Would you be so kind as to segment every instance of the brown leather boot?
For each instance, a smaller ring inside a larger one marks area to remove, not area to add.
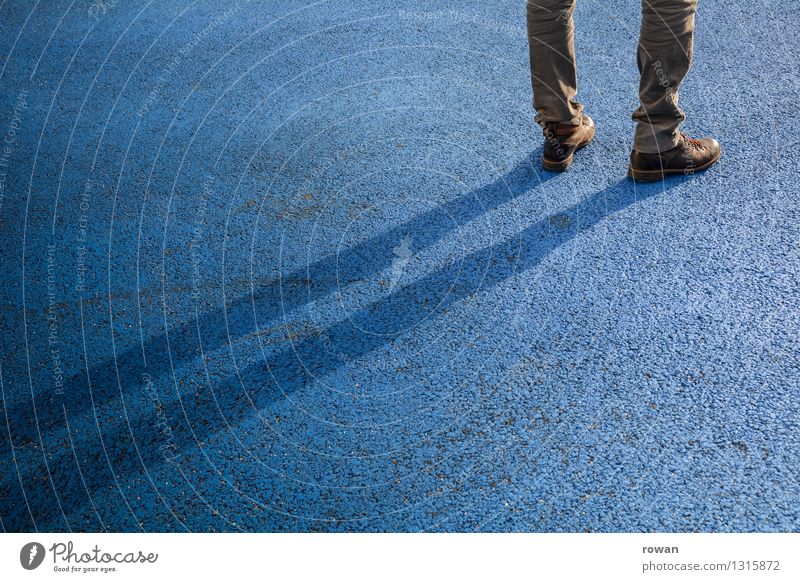
[[[574,153],[591,142],[595,133],[595,126],[593,120],[587,115],[583,115],[582,124],[577,126],[551,122],[545,123],[543,127],[544,140],[545,139],[542,164],[544,169],[558,172],[566,170],[572,163]]]
[[[681,133],[680,143],[674,148],[667,151],[656,153],[644,153],[633,150],[630,157],[630,164],[628,174],[634,181],[647,182],[662,180],[666,175],[677,174],[690,175],[697,171],[705,170],[719,160],[721,151],[719,143],[713,138],[693,139]]]

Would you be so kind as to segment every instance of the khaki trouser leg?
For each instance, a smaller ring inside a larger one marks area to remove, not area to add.
[[[642,0],[642,22],[637,55],[638,67],[641,75],[640,84],[640,106],[632,115],[637,124],[633,148],[646,154],[669,150],[679,143],[679,128],[685,117],[678,104],[678,90],[691,65],[693,49],[694,22],[697,0]]]
[[[552,121],[575,125],[580,125],[583,106],[576,100],[577,88],[576,63],[575,59],[573,13],[575,6],[575,0],[527,0],[527,25],[530,55],[531,76],[533,91],[533,105],[537,112],[536,120],[540,125]]]

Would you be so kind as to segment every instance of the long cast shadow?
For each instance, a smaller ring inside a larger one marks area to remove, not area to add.
[[[197,318],[170,328],[168,345],[166,335],[160,333],[135,346],[90,367],[88,375],[93,386],[90,398],[85,369],[66,379],[63,390],[68,400],[50,391],[36,396],[38,426],[45,432],[63,424],[62,406],[66,406],[74,414],[120,397],[117,369],[124,387],[141,385],[143,373],[155,378],[171,373],[171,362],[168,349],[171,344],[173,361],[180,361],[182,355],[199,353],[201,346],[204,353],[210,353],[230,342],[256,332],[310,301],[312,296],[307,292],[306,281],[313,281],[313,298],[317,300],[335,291],[339,283],[364,279],[388,267],[392,257],[392,250],[407,233],[414,233],[414,251],[421,251],[434,244],[450,231],[455,223],[462,224],[479,216],[484,212],[496,208],[554,176],[536,172],[540,149],[518,162],[511,171],[492,182],[422,214],[405,223],[347,249],[338,255],[329,257],[262,285],[259,289],[217,310],[202,314]],[[8,403],[8,416],[15,421],[22,433],[17,436],[30,442],[36,438],[33,410],[29,399]],[[0,452],[7,453],[10,445],[4,439],[0,445]],[[198,335],[198,329],[202,329],[202,339]],[[142,356],[143,351],[146,355],[146,365]]]
[[[318,377],[334,371],[345,361],[366,355],[393,340],[391,336],[359,333],[352,325],[365,326],[371,322],[390,321],[394,327],[407,327],[429,315],[429,304],[422,299],[443,288],[450,290],[438,308],[443,309],[478,290],[489,290],[515,274],[534,267],[557,248],[610,215],[638,201],[665,191],[665,185],[657,184],[637,187],[625,180],[607,187],[564,211],[540,220],[516,236],[468,255],[462,260],[398,289],[383,299],[354,313],[349,320],[334,324],[319,334],[299,340],[275,353],[268,364],[254,365],[228,377],[200,398],[196,398],[186,408],[186,415],[173,430],[174,443],[177,450],[187,450],[229,424],[234,425],[282,396],[306,385],[309,372]],[[120,479],[140,474],[143,468],[133,451],[133,440],[126,424],[118,422],[103,433],[104,440],[129,453],[116,460],[115,472]],[[498,204],[512,192],[516,194],[530,190],[530,160],[526,161],[508,176],[478,191]],[[67,514],[74,513],[88,502],[82,482],[71,479],[59,485],[61,502]],[[48,524],[48,529],[64,529],[66,525],[55,502],[37,508],[37,522]],[[75,467],[71,451],[55,451],[50,469],[56,475],[69,474]],[[155,446],[142,451],[144,464],[150,468],[167,462]],[[235,332],[248,333],[258,328],[252,320],[252,306],[249,300],[233,308],[251,314],[247,326],[239,325]],[[77,437],[75,448],[81,450],[97,448],[97,436],[95,432]],[[21,508],[17,508],[5,525],[11,530],[16,523],[25,523]],[[380,237],[385,245],[396,245],[396,232],[408,232],[408,225],[392,230],[395,235]],[[459,281],[459,273],[481,272],[484,276],[476,281]],[[149,357],[147,370],[133,369],[122,374],[134,373],[134,385],[138,382],[141,370],[153,374]],[[224,312],[203,319],[209,325],[224,321]],[[265,306],[259,313],[277,313],[281,306]],[[510,255],[518,257],[514,262],[493,259]],[[365,274],[365,269],[353,265],[351,272]],[[683,181],[679,179],[668,183],[666,187],[673,187]],[[434,235],[427,235],[427,245],[435,243]],[[165,372],[169,366],[169,359],[165,357],[162,362]],[[109,481],[102,479],[91,479],[99,486]],[[211,349],[203,337],[203,349]],[[185,328],[186,333],[196,328],[192,325]],[[368,266],[372,269],[379,267],[376,262]],[[331,357],[333,350],[339,357]],[[476,193],[462,199],[471,199]]]

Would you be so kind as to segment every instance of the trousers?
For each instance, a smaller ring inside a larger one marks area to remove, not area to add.
[[[686,116],[677,103],[680,84],[691,67],[697,0],[642,0],[642,18],[637,53],[637,62],[640,75],[639,106],[632,115],[635,122],[634,149],[646,153],[656,153],[675,147],[680,140],[679,128]],[[553,121],[571,125],[580,125],[584,106],[577,98],[578,89],[573,16],[576,0],[527,0],[527,21],[533,101],[537,123],[542,124]]]

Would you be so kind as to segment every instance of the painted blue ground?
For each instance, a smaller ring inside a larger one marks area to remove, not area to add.
[[[637,84],[634,51],[640,17],[636,0],[580,1],[576,16],[582,96],[600,128],[595,142],[565,175],[540,172],[541,138],[532,123],[523,2],[338,0],[262,2],[6,2],[0,5],[2,184],[2,295],[0,517],[4,530],[551,531],[796,531],[800,526],[800,403],[797,104],[799,2],[700,2],[695,66],[681,92],[691,134],[717,136],[724,148],[723,162],[702,176],[637,187],[625,178]]]

